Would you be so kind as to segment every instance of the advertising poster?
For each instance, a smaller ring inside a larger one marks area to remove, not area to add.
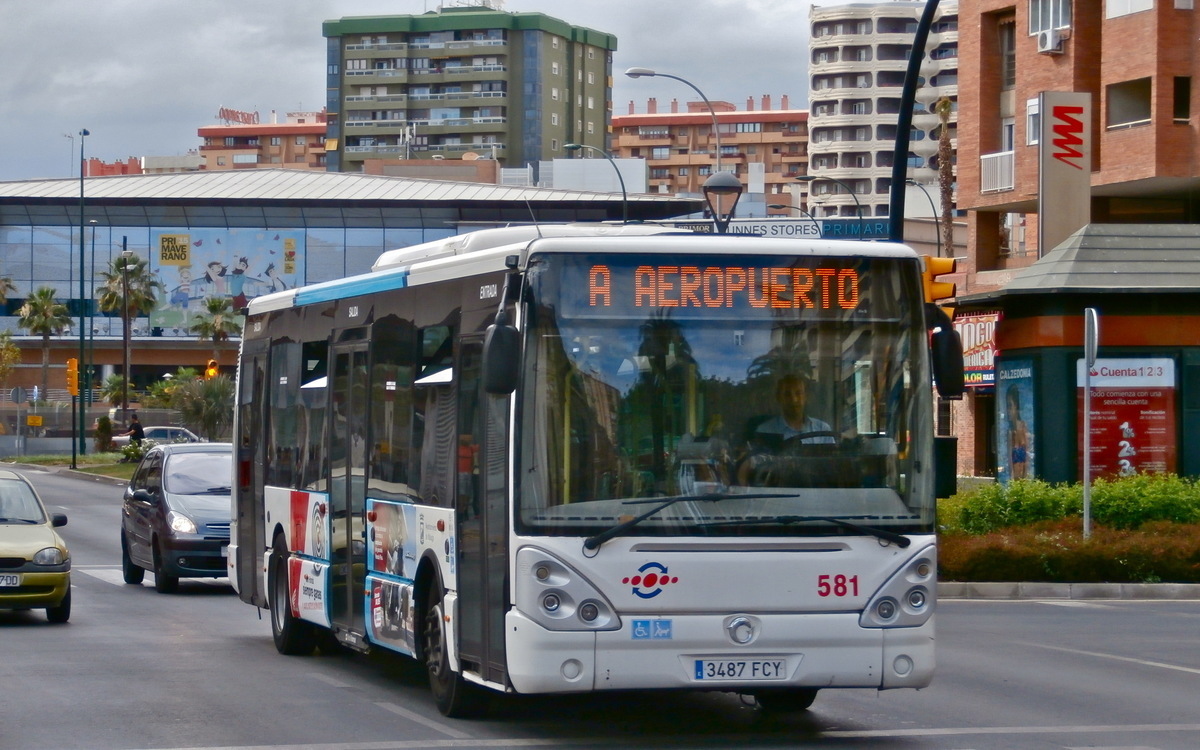
[[[997,480],[1004,482],[1036,476],[1035,469],[1034,435],[1035,427],[1033,392],[1033,364],[1031,360],[1002,361],[996,369],[997,438]]]
[[[1168,358],[1145,357],[1141,358],[1098,359],[1091,372],[1091,397],[1090,434],[1091,476],[1096,477],[1114,477],[1148,473],[1172,473],[1176,471],[1175,380],[1175,362]],[[1083,476],[1083,451],[1085,363],[1082,358],[1076,362],[1079,423],[1079,476]]]
[[[960,337],[963,349],[964,365],[964,385],[969,388],[982,388],[995,386],[995,330],[1001,316],[999,312],[955,315],[954,326]]]
[[[206,300],[213,297],[230,299],[233,311],[243,309],[251,298],[304,284],[304,272],[302,252],[304,230],[278,230],[219,228],[193,228],[185,233],[173,232],[152,233],[150,269],[164,285],[165,293],[159,299],[158,308],[150,314],[150,325],[185,334],[194,322],[195,316],[206,312]]]

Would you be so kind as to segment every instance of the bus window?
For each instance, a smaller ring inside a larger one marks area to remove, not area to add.
[[[300,402],[304,405],[308,420],[303,432],[304,438],[302,445],[304,451],[300,464],[300,487],[304,489],[325,490],[324,478],[330,473],[325,446],[325,435],[327,404],[328,343],[324,341],[307,342],[302,345],[300,384]]]
[[[412,435],[413,388],[416,365],[416,332],[411,323],[393,315],[374,322],[371,340],[371,433],[373,442],[368,479],[368,496],[381,499],[413,498],[416,489],[409,485],[409,468],[411,459]]]

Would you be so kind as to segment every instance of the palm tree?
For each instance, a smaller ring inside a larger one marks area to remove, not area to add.
[[[207,297],[205,301],[205,312],[198,316],[195,322],[189,327],[189,331],[195,333],[203,340],[209,339],[214,342],[213,359],[219,358],[220,343],[227,341],[232,335],[241,335],[242,327],[238,320],[230,299],[225,297]]]
[[[109,270],[100,272],[104,283],[96,290],[100,293],[98,303],[102,312],[118,312],[123,322],[123,374],[128,384],[130,373],[130,364],[128,360],[130,348],[130,333],[132,320],[138,316],[148,314],[157,308],[159,294],[165,293],[165,287],[157,277],[149,271],[148,262],[135,255],[122,253],[111,261]],[[123,414],[128,407],[127,389],[123,392],[122,403]]]
[[[9,293],[16,291],[16,287],[11,277],[7,276],[0,276],[0,305],[1,305],[7,302]]]
[[[72,320],[65,305],[57,301],[55,288],[41,287],[34,291],[18,311],[18,326],[34,334],[40,334],[42,338],[42,399],[46,397],[49,379],[50,336],[60,334],[71,325]]]
[[[954,184],[953,161],[953,153],[950,134],[950,118],[954,102],[948,97],[942,97],[934,104],[934,109],[940,120],[938,155],[939,185],[942,213],[942,244],[949,256],[953,256],[953,190]]]
[[[176,384],[172,394],[172,404],[180,413],[185,424],[209,440],[215,440],[224,436],[232,422],[234,407],[234,381],[224,374],[211,379],[197,378]]]

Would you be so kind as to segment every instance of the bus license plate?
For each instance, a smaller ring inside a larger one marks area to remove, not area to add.
[[[740,681],[782,680],[787,677],[786,659],[741,660],[735,659],[697,659],[694,664],[694,679],[706,681],[721,681],[725,680]]]
[[[17,587],[21,585],[21,578],[20,574],[0,574],[0,587]]]

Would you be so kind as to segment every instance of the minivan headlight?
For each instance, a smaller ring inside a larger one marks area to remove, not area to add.
[[[167,523],[171,530],[177,533],[184,533],[195,534],[197,531],[197,527],[194,521],[189,517],[177,511],[169,511],[167,518]]]

